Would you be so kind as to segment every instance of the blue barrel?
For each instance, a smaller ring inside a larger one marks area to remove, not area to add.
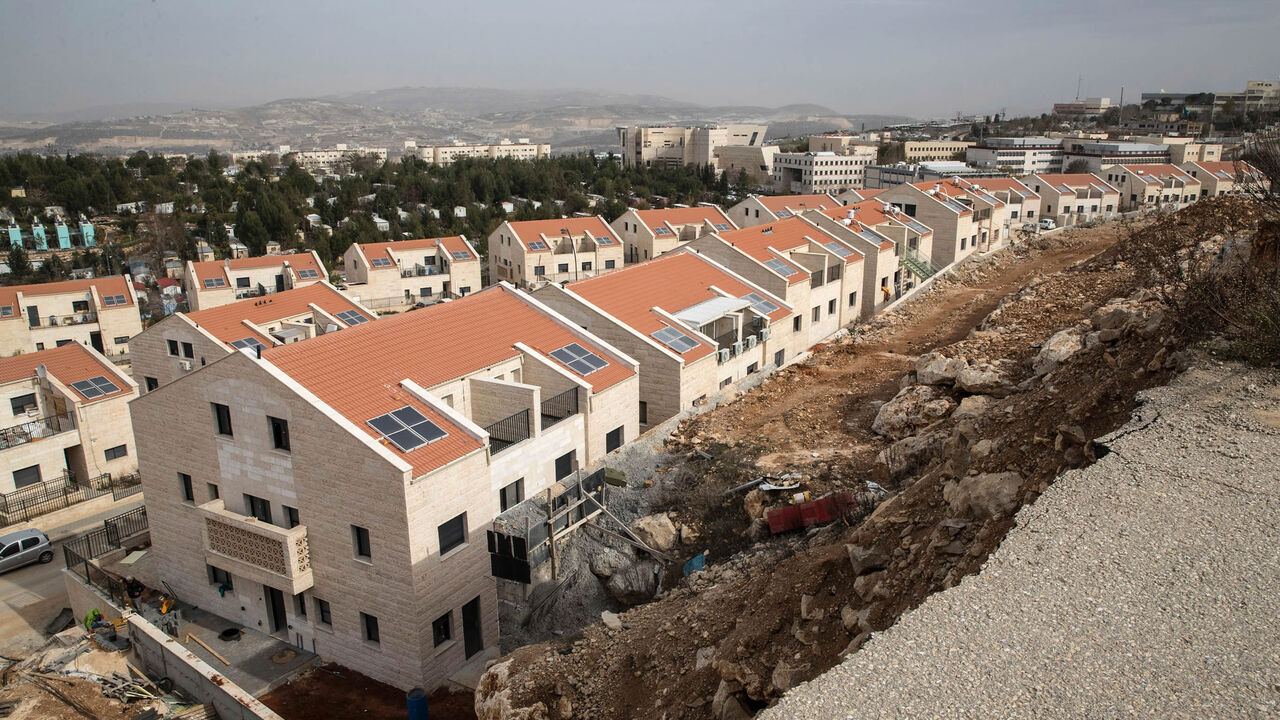
[[[415,688],[406,693],[406,698],[408,714],[408,720],[428,720],[429,716],[428,707],[428,697],[426,692],[421,688]]]

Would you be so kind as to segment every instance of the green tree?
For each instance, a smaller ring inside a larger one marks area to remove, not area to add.
[[[32,266],[25,248],[20,244],[14,244],[10,249],[7,256],[7,261],[10,271],[10,280],[15,283],[20,283],[28,279],[32,273]]]
[[[251,254],[256,256],[264,254],[266,244],[271,238],[270,234],[257,213],[251,209],[240,214],[236,224],[236,235],[239,241],[248,247]]]

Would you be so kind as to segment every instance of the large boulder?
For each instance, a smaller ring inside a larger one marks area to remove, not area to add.
[[[1131,305],[1123,301],[1108,304],[1097,310],[1092,314],[1090,320],[1095,330],[1121,330],[1132,323],[1141,322],[1143,318]]]
[[[1008,514],[1016,508],[1017,504],[1016,496],[1023,479],[1018,472],[1003,472],[982,474],[965,477],[955,482],[947,483],[944,488],[944,499],[955,514],[970,514],[980,519],[985,519]]]
[[[877,457],[877,463],[874,473],[878,480],[896,483],[906,478],[919,474],[941,450],[946,439],[946,435],[936,432],[918,436],[909,436],[894,443],[880,452]]]
[[[915,367],[917,382],[926,385],[951,385],[956,379],[958,374],[967,366],[967,362],[962,358],[949,358],[937,352],[931,352],[920,357],[917,361]]]
[[[603,547],[593,553],[589,561],[589,569],[595,575],[602,578],[608,578],[631,563],[634,559],[630,554],[610,547]]]
[[[975,395],[988,395],[999,398],[1005,397],[1013,391],[1013,387],[998,367],[989,363],[981,363],[968,366],[959,373],[956,378],[955,387],[967,393]]]
[[[606,589],[618,602],[627,605],[634,605],[647,602],[655,596],[659,588],[662,565],[654,560],[640,559],[613,574],[605,584]]]
[[[642,542],[651,548],[660,552],[669,550],[675,547],[679,537],[677,528],[666,513],[659,513],[640,518],[632,523],[631,530]]]
[[[951,417],[956,420],[977,418],[987,413],[993,407],[994,399],[985,395],[972,395],[963,398],[960,402],[956,410],[952,413]]]
[[[927,385],[914,385],[903,389],[890,401],[881,406],[872,425],[872,430],[878,434],[894,439],[900,439],[914,434],[917,429],[927,426],[946,417],[956,406],[955,401],[937,388]]]
[[[1083,347],[1083,331],[1077,327],[1073,327],[1057,332],[1045,342],[1040,351],[1032,363],[1032,369],[1037,376],[1041,376],[1053,371],[1061,364],[1079,352]]]

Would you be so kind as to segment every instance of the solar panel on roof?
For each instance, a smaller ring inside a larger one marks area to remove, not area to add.
[[[365,323],[369,321],[367,317],[360,313],[354,310],[346,310],[336,314],[336,317],[349,326],[352,326]]]
[[[760,295],[756,293],[750,293],[741,297],[751,303],[752,308],[761,314],[767,315],[779,309],[779,306]]]
[[[226,287],[225,279],[221,277],[214,278],[208,278],[203,281],[204,288],[210,289],[222,287]]]
[[[764,264],[771,269],[783,276],[788,277],[797,274],[797,270],[777,259],[768,259]]]
[[[0,306],[0,317],[12,317],[14,314],[14,310],[13,306],[9,305],[7,306]]]
[[[468,251],[462,250],[457,251],[452,251],[451,254],[453,258],[458,259],[468,259],[472,256]]]
[[[823,243],[823,247],[838,255],[842,259],[847,258],[853,254],[853,251],[834,241]],[[862,237],[862,232],[857,233]]]
[[[656,332],[652,333],[651,337],[667,346],[679,354],[682,354],[698,346],[697,342],[682,332],[669,326],[665,326]]]
[[[652,228],[653,233],[658,236],[662,236],[669,235],[673,234],[669,228],[661,226],[656,226]]]
[[[392,443],[402,452],[408,452],[447,436],[447,433],[417,410],[409,406],[388,413],[371,419],[366,422],[380,433],[382,437]]]
[[[383,257],[375,257],[370,260],[371,266],[376,267],[386,267],[392,264],[390,259]]]
[[[113,306],[124,305],[126,302],[125,296],[121,294],[115,295],[107,295],[102,297],[103,305],[106,306]]]
[[[104,376],[97,376],[90,379],[72,383],[72,387],[82,394],[86,399],[92,399],[120,391],[120,388]]]
[[[787,218],[792,216],[792,214],[789,210],[780,210],[775,213],[776,217],[781,218]]]
[[[259,353],[267,347],[255,338],[249,337],[229,343],[234,347],[240,349],[252,349]]]
[[[548,248],[547,244],[541,240],[536,240],[528,243],[529,250],[547,250]]]
[[[1231,175],[1224,171],[1218,171],[1215,173],[1219,178],[1226,179],[1231,179]]]
[[[297,274],[300,279],[311,279],[318,278],[319,274],[317,270],[307,268],[309,269],[304,269],[298,270]]]
[[[614,239],[609,236],[596,236],[594,239],[597,244],[602,246],[611,245],[615,243]]]
[[[726,223],[716,223],[712,225],[716,231],[731,231],[731,226]]]
[[[606,361],[577,343],[571,344],[551,352],[551,356],[561,362],[580,375],[584,376],[608,366]]]

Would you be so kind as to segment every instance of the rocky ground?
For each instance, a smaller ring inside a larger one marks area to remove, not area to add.
[[[701,549],[711,549],[709,569],[682,580],[668,568],[668,588],[656,600],[586,629],[580,637],[522,648],[489,670],[476,697],[481,718],[658,717],[668,718],[747,717],[775,702],[788,689],[825,671],[928,597],[977,571],[1015,523],[1017,508],[1034,501],[1066,469],[1091,464],[1102,447],[1092,442],[1128,421],[1136,392],[1165,383],[1188,362],[1175,324],[1144,284],[1128,251],[1145,233],[1162,232],[1162,220],[1129,238],[1127,226],[1113,225],[1061,235],[1035,248],[1020,247],[971,263],[898,312],[860,328],[849,338],[817,351],[809,362],[785,370],[737,402],[683,423],[669,443],[673,455],[688,459],[660,477],[670,517],[699,536],[696,545],[678,549],[680,562]],[[850,489],[864,499],[860,514],[871,511],[880,495],[868,491],[868,480],[887,488],[888,497],[868,516],[805,533],[769,538],[757,518],[786,499],[759,494],[725,496],[726,489],[755,476],[794,471],[810,493]],[[1205,239],[1249,232],[1252,217],[1229,203],[1204,203],[1178,216]]]

